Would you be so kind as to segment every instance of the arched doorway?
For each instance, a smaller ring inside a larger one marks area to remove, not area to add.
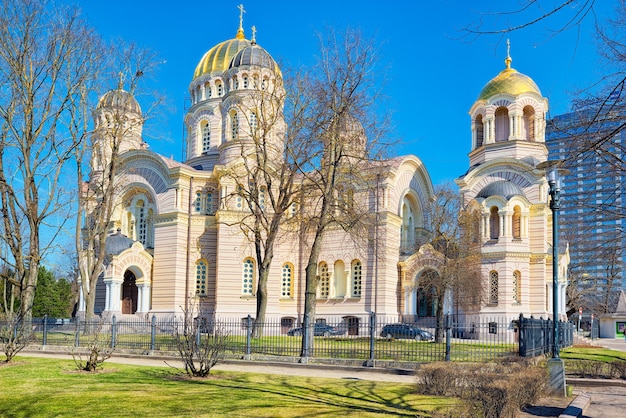
[[[136,277],[134,273],[130,270],[126,270],[124,274],[124,281],[122,287],[122,314],[133,314],[137,312],[138,293],[138,289],[136,283]]]
[[[418,286],[416,294],[416,313],[418,317],[436,317],[439,300],[437,292],[437,286],[439,285],[440,279],[439,273],[433,270],[428,270],[419,275],[418,280],[417,279]]]

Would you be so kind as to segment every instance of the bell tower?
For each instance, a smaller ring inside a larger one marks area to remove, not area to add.
[[[474,229],[478,230],[481,247],[481,274],[485,291],[481,315],[504,317],[513,319],[521,314],[546,317],[550,310],[551,291],[551,214],[547,202],[548,188],[544,171],[536,168],[538,164],[547,160],[548,152],[545,143],[545,124],[548,102],[532,79],[511,67],[510,45],[507,40],[507,55],[504,62],[506,67],[484,86],[470,110],[471,124],[471,150],[469,154],[470,168],[457,182],[463,199],[464,210],[474,212],[479,223]]]

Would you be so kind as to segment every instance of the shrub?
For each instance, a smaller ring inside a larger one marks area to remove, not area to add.
[[[622,379],[626,379],[626,361],[622,360],[617,360],[610,363],[609,362],[609,367],[610,373],[612,377]]]
[[[34,336],[29,326],[21,320],[21,315],[11,315],[9,320],[3,321],[0,325],[0,348],[5,355],[5,362],[8,363],[22,350],[27,346]]]
[[[87,338],[86,348],[79,347],[73,348],[70,352],[77,368],[77,369],[92,372],[96,371],[105,361],[111,357],[114,351],[112,344],[111,338],[107,332],[105,337],[102,332],[104,322],[102,320],[96,325],[85,323],[84,334]],[[77,329],[77,333],[81,331]]]
[[[421,367],[419,374],[418,393],[441,396],[454,396],[466,401],[468,406],[462,411],[454,411],[466,416],[489,417],[515,417],[518,411],[525,405],[533,403],[547,390],[547,377],[544,369],[533,365],[526,361],[516,362],[476,364],[434,363]]]

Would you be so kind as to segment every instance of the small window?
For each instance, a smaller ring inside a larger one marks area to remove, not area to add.
[[[239,88],[239,82],[238,77],[234,76],[236,77],[233,77],[233,86],[234,90],[238,90]]]
[[[476,146],[477,148],[482,146],[484,142],[484,130],[483,119],[482,115],[478,115],[475,120],[475,128],[476,142]]]
[[[242,296],[254,296],[255,270],[255,262],[250,258],[245,259],[243,264],[242,283]]]
[[[244,75],[243,78],[243,88],[246,89],[249,87],[249,80],[247,75]]]
[[[496,271],[492,271],[490,272],[489,281],[490,279],[489,286],[489,303],[492,304],[497,305],[498,303],[498,272]]]
[[[195,213],[201,213],[202,211],[202,192],[198,191],[196,193],[196,197],[194,203],[194,209]]]
[[[209,191],[206,195],[205,204],[205,208],[206,212],[204,212],[208,215],[210,215],[214,214],[213,201],[213,193]]]
[[[200,296],[207,296],[207,262],[204,260],[199,260],[196,264],[196,294]]]
[[[223,86],[221,82],[217,82],[216,84],[217,92],[217,96],[219,97],[223,96]]]
[[[202,125],[202,152],[206,152],[208,151],[210,147],[211,133],[211,127],[209,122],[205,121]]]
[[[520,271],[514,271],[513,274],[513,299],[514,303],[520,303],[521,301],[521,275]]]
[[[232,112],[231,110],[231,139],[234,140],[238,139],[239,135],[239,123],[238,116],[237,112],[233,110]]]
[[[329,296],[330,288],[330,278],[328,266],[327,262],[322,262],[319,266],[319,297],[326,300]]]
[[[293,266],[288,263],[283,265],[282,269],[281,286],[281,298],[292,298],[293,273]]]
[[[356,298],[361,297],[362,281],[362,264],[360,260],[356,260],[352,262],[352,294],[351,296]]]
[[[257,130],[258,121],[257,120],[257,116],[255,112],[251,112],[250,115],[250,126],[251,134],[255,134]]]

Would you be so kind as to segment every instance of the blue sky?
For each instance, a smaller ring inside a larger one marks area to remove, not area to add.
[[[513,10],[521,5],[521,1],[470,2],[462,0],[420,1],[416,0],[378,1],[317,0],[313,2],[278,0],[171,1],[83,0],[78,3],[89,23],[106,39],[121,38],[157,52],[164,62],[152,82],[167,98],[169,106],[144,130],[159,138],[145,137],[152,150],[181,160],[184,102],[194,69],[205,52],[218,43],[234,37],[239,23],[238,3],[245,4],[244,29],[249,40],[253,24],[257,29],[257,42],[279,62],[295,66],[312,63],[319,44],[314,35],[329,26],[339,29],[350,27],[360,28],[367,36],[375,36],[380,46],[379,60],[381,69],[385,67],[387,103],[393,114],[393,137],[399,141],[393,155],[415,154],[425,163],[434,184],[459,177],[467,170],[471,136],[468,112],[483,86],[504,68],[507,36],[511,42],[512,67],[534,79],[544,96],[548,97],[552,117],[570,110],[571,92],[588,85],[602,76],[602,67],[596,54],[592,18],[587,18],[580,27],[558,34],[553,33],[566,16],[556,18],[504,37],[486,36],[476,39],[464,38],[461,29],[481,19],[502,23],[517,17],[489,15],[496,10]],[[596,0],[595,17],[602,20],[609,14],[612,1]],[[579,7],[573,4],[566,12],[569,17]],[[546,1],[544,7],[550,7],[553,1]]]

